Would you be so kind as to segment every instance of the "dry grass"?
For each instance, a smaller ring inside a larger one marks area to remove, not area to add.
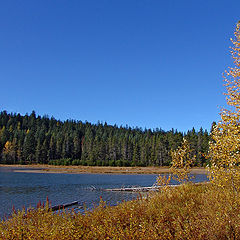
[[[240,239],[240,200],[239,196],[230,192],[226,189],[220,189],[215,187],[210,184],[194,185],[190,184],[176,188],[168,188],[161,192],[151,195],[145,199],[140,199],[133,201],[125,202],[115,207],[106,206],[103,202],[94,210],[83,215],[72,212],[70,213],[54,214],[42,208],[30,211],[27,214],[23,211],[13,215],[9,220],[2,221],[0,224],[1,239],[219,239]]]
[[[20,172],[25,172],[46,173],[83,173],[104,174],[159,174],[168,173],[170,172],[170,168],[166,167],[108,167],[86,166],[62,166],[42,165],[0,165],[0,167],[8,167],[17,169],[13,171]],[[205,174],[206,170],[203,168],[193,168],[191,172],[195,174]],[[21,168],[25,168],[22,171]]]

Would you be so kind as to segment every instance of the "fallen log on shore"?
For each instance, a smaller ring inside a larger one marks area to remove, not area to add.
[[[138,192],[142,192],[153,191],[157,191],[161,188],[163,187],[161,186],[152,186],[150,187],[127,187],[108,189],[104,189],[104,191],[121,191]],[[193,183],[196,185],[203,184],[207,184],[210,182],[201,182],[197,183]],[[176,187],[181,185],[168,185],[168,187]]]
[[[51,207],[50,206],[50,210],[55,211],[68,207],[75,205],[79,204],[78,203],[78,201],[74,201],[74,202],[63,204],[58,205]]]
[[[159,186],[153,186],[149,187],[126,187],[110,189],[104,189],[104,191],[122,191],[137,192],[143,192],[152,191],[156,191],[160,190],[158,189],[162,187]],[[174,187],[178,185],[169,185],[170,187]]]
[[[104,191],[123,191],[136,192],[140,192],[153,191],[157,191],[158,189],[158,187],[130,187],[126,188],[122,188],[108,189],[104,189]]]

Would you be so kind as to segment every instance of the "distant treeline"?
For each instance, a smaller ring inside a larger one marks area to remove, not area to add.
[[[78,165],[101,166],[166,166],[170,164],[171,160],[169,153],[170,149],[175,149],[180,145],[184,135],[190,143],[194,153],[197,157],[196,165],[201,166],[207,164],[204,155],[208,150],[209,134],[201,128],[197,133],[194,128],[186,133],[181,133],[176,130],[164,131],[158,128],[154,130],[137,128],[112,126],[105,123],[92,124],[88,122],[69,120],[63,122],[47,116],[36,116],[34,111],[29,115],[23,116],[19,114],[8,113],[5,111],[0,112],[0,163],[9,164],[33,164],[35,163],[61,165]]]

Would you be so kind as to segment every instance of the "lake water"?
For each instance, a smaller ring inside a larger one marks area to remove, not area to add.
[[[48,197],[51,202],[52,206],[75,201],[79,201],[79,206],[85,205],[87,209],[91,208],[99,203],[100,197],[110,205],[115,205],[120,202],[126,200],[130,200],[137,197],[138,193],[124,192],[110,192],[102,191],[102,189],[111,188],[115,188],[135,186],[152,186],[156,180],[157,176],[156,174],[148,175],[122,175],[100,174],[73,174],[39,173],[32,173],[14,172],[14,168],[0,167],[0,218],[7,216],[11,213],[13,205],[17,209],[22,209],[23,206],[28,207],[36,207],[38,201],[45,202],[47,197]],[[206,175],[200,174],[195,176],[195,182],[207,181]],[[93,185],[97,190],[91,190]],[[173,180],[170,184],[177,184]]]

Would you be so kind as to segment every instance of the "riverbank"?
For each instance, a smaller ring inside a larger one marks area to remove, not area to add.
[[[88,166],[58,166],[46,165],[42,165],[38,164],[40,165],[0,165],[0,169],[2,167],[6,167],[12,169],[10,170],[15,172],[38,173],[55,173],[78,174],[88,174],[86,173],[95,174],[161,174],[168,173],[170,172],[170,168],[166,167],[110,167]],[[197,167],[199,168],[193,168],[191,171],[192,174],[206,174],[207,170],[204,168]]]
[[[157,192],[146,198],[139,198],[136,200],[124,202],[114,207],[108,206],[105,202],[101,201],[99,206],[95,209],[84,214],[66,211],[58,214],[53,214],[48,207],[29,210],[27,213],[24,211],[13,214],[11,218],[5,220],[0,222],[0,230],[2,239],[104,239],[192,239],[196,240],[204,239],[208,240],[215,239],[239,239],[240,233],[239,225],[240,219],[240,198],[232,195],[227,188],[220,189],[209,184],[202,184],[198,185],[189,184],[182,185],[177,188],[169,188],[164,191]]]

